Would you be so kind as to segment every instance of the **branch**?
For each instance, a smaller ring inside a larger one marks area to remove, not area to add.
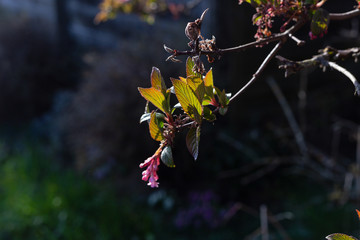
[[[348,71],[334,62],[340,60],[344,60],[348,58],[354,58],[355,63],[360,55],[360,47],[355,48],[351,48],[343,50],[338,50],[334,48],[330,47],[326,47],[325,49],[320,50],[321,53],[312,57],[311,59],[307,59],[300,61],[292,61],[280,56],[275,56],[280,62],[279,68],[285,69],[285,77],[286,77],[303,69],[306,68],[319,66],[324,68],[329,66],[342,73],[349,78],[352,82],[355,88],[355,94],[360,96],[360,84],[352,74]]]
[[[344,20],[352,18],[360,15],[360,9],[357,9],[343,13],[330,13],[329,16],[330,20]]]
[[[290,35],[292,39],[293,35],[293,33],[297,31],[305,22],[301,21],[300,21],[294,25],[283,33],[279,33],[263,39],[249,43],[242,45],[236,47],[223,49],[219,49],[220,53],[234,52],[243,51],[253,47],[260,46],[273,42],[282,40],[286,40]]]
[[[303,45],[304,43],[303,41],[299,40],[295,37],[293,35],[300,27],[304,25],[305,21],[298,21],[297,23],[284,32],[282,33],[275,34],[267,38],[266,38],[241,45],[234,47],[221,49],[207,50],[202,50],[201,47],[195,49],[184,51],[175,50],[168,47],[164,44],[164,48],[168,53],[173,54],[166,60],[173,60],[171,61],[178,60],[174,57],[180,56],[184,56],[184,55],[188,56],[205,55],[215,57],[221,56],[225,53],[234,52],[244,51],[250,48],[261,46],[268,44],[272,42],[281,41],[286,41],[289,37],[295,41],[296,41],[298,45]]]
[[[360,96],[360,85],[356,78],[355,78],[353,74],[352,74],[346,69],[342,67],[334,62],[328,62],[329,66],[343,74],[350,79],[353,84],[355,87],[355,95],[356,95]]]
[[[270,61],[277,53],[281,48],[283,44],[283,43],[281,40],[272,50],[262,63],[260,67],[258,69],[253,76],[246,85],[239,90],[235,95],[230,98],[229,103],[233,100],[245,90],[256,80],[263,71]]]

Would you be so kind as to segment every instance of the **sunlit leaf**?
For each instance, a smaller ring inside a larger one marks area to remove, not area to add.
[[[193,91],[187,84],[180,80],[176,79],[171,79],[174,87],[176,96],[184,111],[194,120],[199,123],[201,122],[202,111],[202,107],[197,97]]]
[[[179,79],[185,83],[187,83],[187,79],[182,77],[179,77]]]
[[[337,233],[333,233],[335,234],[328,235],[326,238],[326,239],[331,240],[357,240],[357,238],[351,236],[345,235],[347,234]]]
[[[170,113],[168,101],[165,97],[161,90],[156,89],[152,87],[153,88],[141,88],[139,87],[138,89],[140,93],[144,98],[152,103],[152,104],[165,113]]]
[[[194,127],[190,129],[186,137],[186,141],[187,147],[189,151],[194,158],[194,160],[197,160],[199,152],[200,131],[200,130],[200,126],[195,128]]]
[[[166,86],[163,78],[162,77],[159,69],[155,67],[152,68],[151,77],[151,83],[152,87],[158,90],[165,91],[166,91]]]
[[[204,83],[202,79],[197,77],[188,77],[187,79],[187,83],[189,87],[193,90],[198,99],[200,103],[202,103],[204,96],[205,92],[205,88]]]
[[[175,167],[174,160],[173,162],[172,150],[170,146],[166,146],[162,151],[161,156],[161,160],[166,166],[171,167]]]
[[[213,91],[214,85],[213,80],[213,76],[212,69],[210,69],[207,73],[204,79],[205,91],[206,94],[212,98],[214,96]]]
[[[156,113],[152,111],[149,125],[149,129],[151,137],[156,141],[162,141],[164,138],[162,132],[162,126],[161,126],[163,123],[159,121],[160,120],[156,117]]]
[[[186,63],[186,73],[187,77],[193,76],[196,77],[200,77],[201,79],[201,74],[197,73],[193,71],[195,64],[191,57],[188,57]]]

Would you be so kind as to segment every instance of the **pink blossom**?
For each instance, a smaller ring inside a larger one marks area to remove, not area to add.
[[[142,172],[142,180],[145,181],[149,181],[148,184],[150,186],[153,188],[155,187],[157,188],[159,184],[157,181],[158,179],[157,171],[160,163],[160,154],[154,154],[154,155],[145,160],[143,163],[141,163],[139,167],[142,168],[147,167],[147,169]]]

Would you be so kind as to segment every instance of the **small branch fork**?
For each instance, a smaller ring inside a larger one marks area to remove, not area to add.
[[[330,66],[346,75],[354,83],[356,90],[356,94],[360,96],[360,85],[350,73],[335,63],[329,63],[329,60],[325,57],[324,53],[316,56],[309,60],[305,60],[301,62],[295,62],[276,55],[277,53],[289,38],[296,42],[298,46],[304,45],[305,41],[299,39],[293,34],[299,30],[307,21],[305,17],[299,19],[294,25],[287,30],[281,33],[275,34],[269,37],[245,44],[230,48],[219,49],[215,45],[215,37],[211,40],[206,39],[201,41],[199,38],[189,43],[189,46],[193,49],[186,51],[181,51],[169,48],[164,44],[164,49],[171,55],[166,59],[176,62],[182,62],[175,57],[182,56],[190,56],[192,57],[204,55],[211,59],[219,58],[225,53],[245,51],[250,48],[262,46],[274,42],[278,42],[267,56],[247,84],[244,86],[230,98],[230,103],[248,88],[251,84],[257,80],[270,61],[276,56],[282,63],[280,67],[286,70],[286,76],[297,71],[306,66],[320,65],[323,66]],[[346,20],[360,15],[360,8],[343,13],[330,13],[329,16],[330,20]],[[356,53],[356,59],[359,55],[359,47],[346,50],[336,50],[336,54],[331,56],[335,58],[342,59],[347,57]],[[207,47],[210,42],[211,48]]]

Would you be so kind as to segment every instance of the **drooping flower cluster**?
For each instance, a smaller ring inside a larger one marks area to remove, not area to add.
[[[160,164],[160,153],[158,153],[156,152],[155,154],[147,159],[142,163],[141,163],[139,167],[142,168],[147,167],[147,169],[142,172],[142,180],[145,181],[149,181],[148,184],[150,186],[153,188],[158,187],[159,183],[158,181],[157,183],[158,177],[157,172],[159,164]]]

